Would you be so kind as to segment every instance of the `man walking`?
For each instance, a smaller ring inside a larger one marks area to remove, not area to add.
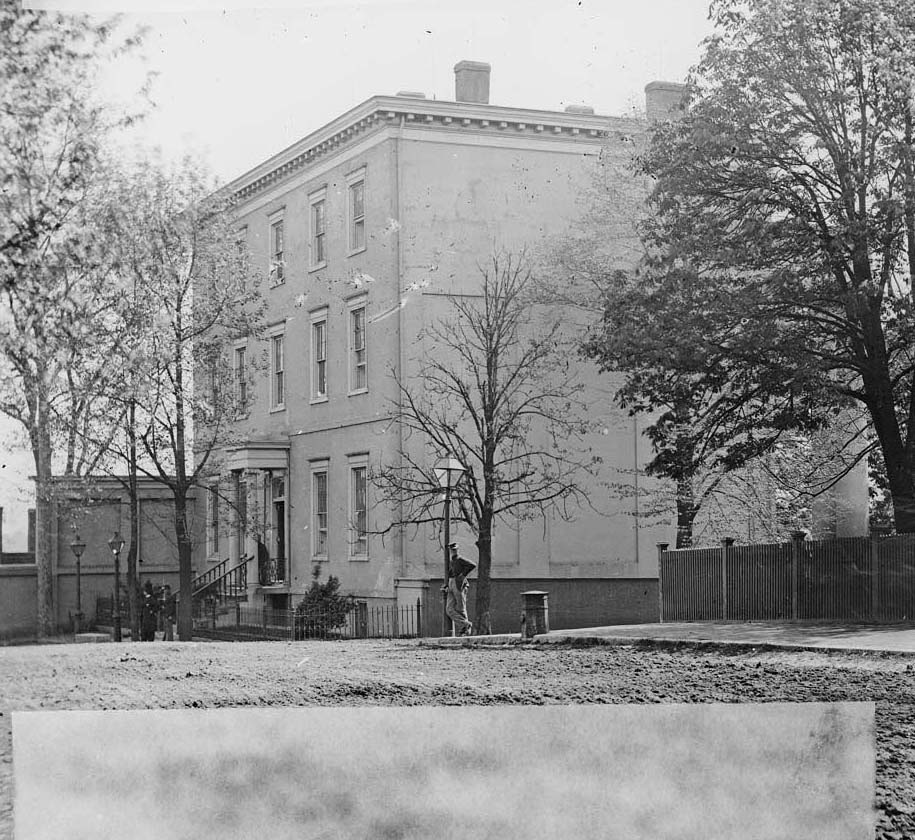
[[[472,634],[472,625],[467,616],[467,592],[469,588],[467,577],[477,565],[466,558],[459,556],[457,543],[451,543],[449,547],[451,555],[449,566],[449,578],[446,585],[447,596],[446,605],[446,613],[453,623],[453,635],[463,636]]]

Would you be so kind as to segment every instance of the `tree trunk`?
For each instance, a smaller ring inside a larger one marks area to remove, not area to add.
[[[129,491],[130,525],[130,545],[127,555],[127,565],[126,574],[128,593],[128,621],[130,628],[132,641],[137,641],[139,637],[139,622],[137,564],[139,539],[138,500],[136,494],[136,487],[132,486]]]
[[[176,540],[179,558],[179,589],[181,596],[178,603],[177,618],[179,641],[191,641],[193,627],[192,556],[192,546],[187,524],[187,495],[190,484],[187,476],[184,377],[184,359],[186,350],[181,307],[184,301],[179,293],[176,317],[174,348],[174,437],[175,475],[173,489],[175,504],[175,520]]]
[[[135,401],[131,400],[128,411],[128,494],[130,510],[130,546],[127,557],[127,578],[129,613],[129,623],[132,641],[138,641],[140,636],[139,619],[137,566],[138,562],[139,532],[139,511],[137,469],[137,452],[135,418]]]
[[[36,501],[35,554],[37,585],[37,627],[39,639],[53,634],[57,628],[54,610],[51,540],[52,528],[52,470],[50,429],[48,423],[48,402],[42,387],[43,383],[39,382],[38,392],[36,396],[37,420],[33,444],[33,453],[36,469]]]
[[[893,469],[887,468],[887,477],[892,499],[895,528],[898,533],[915,533],[915,485],[912,468],[904,463],[895,465]]]
[[[190,537],[187,526],[187,501],[186,490],[182,488],[176,488],[174,493],[175,511],[175,526],[179,559],[179,588],[181,595],[178,604],[177,618],[178,632],[179,641],[190,641],[192,637],[193,622],[192,615],[192,549]]]
[[[491,633],[491,566],[492,518],[484,515],[481,519],[477,543],[478,551],[478,561],[474,627],[477,635],[487,635]]]

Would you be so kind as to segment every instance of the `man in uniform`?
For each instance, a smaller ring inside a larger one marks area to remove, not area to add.
[[[449,547],[451,555],[449,566],[449,577],[446,587],[447,596],[446,605],[446,613],[453,623],[453,634],[460,636],[472,635],[472,625],[467,616],[467,592],[469,588],[467,577],[477,565],[466,558],[459,556],[457,543],[451,543]]]

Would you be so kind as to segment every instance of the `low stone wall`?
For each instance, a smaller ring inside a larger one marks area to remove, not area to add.
[[[31,636],[37,633],[37,566],[33,564],[0,564],[0,641]],[[114,588],[113,575],[109,569],[90,567],[81,571],[80,598],[85,627],[91,626],[95,619],[96,601],[98,596],[111,596]],[[53,584],[54,590],[55,622],[58,629],[65,632],[72,628],[73,616],[77,610],[76,577],[75,570],[65,569],[57,571]],[[141,571],[141,581],[152,580],[155,585],[169,584],[174,592],[178,587],[178,571],[155,570]],[[122,585],[126,585],[126,575],[122,574]]]
[[[37,577],[36,566],[32,564],[5,564],[0,567],[0,640],[9,639],[34,635],[37,630],[36,606],[37,602]]]
[[[493,633],[519,633],[523,592],[533,590],[548,592],[549,625],[551,630],[572,629],[619,624],[657,623],[660,619],[658,582],[655,578],[512,578],[491,580],[491,617]],[[441,632],[441,579],[431,579],[429,583],[425,625],[427,635],[438,636]],[[468,600],[469,618],[474,621],[476,590],[476,579],[472,576]]]

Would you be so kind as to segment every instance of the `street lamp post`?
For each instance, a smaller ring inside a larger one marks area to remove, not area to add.
[[[115,592],[114,599],[114,641],[119,643],[122,639],[121,634],[120,591],[120,568],[119,557],[124,545],[124,541],[116,531],[113,536],[108,542],[109,547],[114,557]]]
[[[81,558],[86,546],[80,539],[79,535],[77,532],[74,542],[69,545],[76,559],[76,605],[77,607],[74,619],[74,632],[80,634],[83,616],[81,608]]]
[[[439,485],[445,490],[444,513],[444,567],[443,578],[444,586],[448,586],[449,570],[450,519],[451,505],[451,495],[452,489],[465,471],[465,467],[456,459],[451,456],[440,461],[436,466],[434,472]],[[446,635],[447,623],[447,590],[443,594],[442,627],[442,636]]]

